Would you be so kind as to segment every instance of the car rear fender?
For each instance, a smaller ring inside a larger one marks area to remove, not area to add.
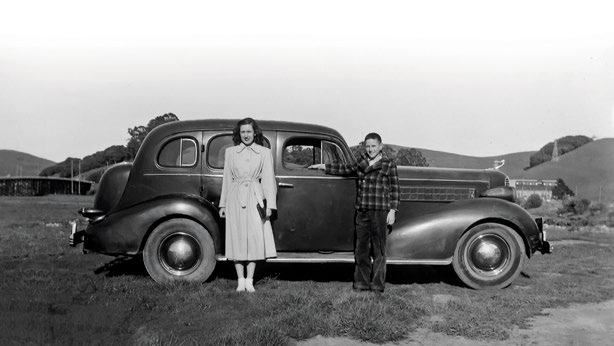
[[[123,254],[134,255],[142,251],[145,243],[149,235],[160,223],[173,218],[188,218],[204,226],[209,232],[214,241],[216,253],[223,253],[223,241],[219,226],[220,222],[216,207],[208,201],[198,196],[187,194],[172,194],[158,197],[106,215],[98,221],[92,221],[86,230],[85,243],[84,249],[111,255],[119,255]]]
[[[139,252],[143,250],[146,241],[153,230],[161,223],[174,218],[185,218],[190,219],[202,225],[210,234],[214,241],[215,250],[217,255],[223,253],[223,240],[219,225],[220,221],[217,208],[210,202],[202,198],[196,196],[184,194],[178,194],[159,197],[145,203],[150,205],[143,217],[152,221],[148,223],[147,231],[142,238]]]

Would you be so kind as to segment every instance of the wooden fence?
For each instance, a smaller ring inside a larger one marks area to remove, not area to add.
[[[73,180],[66,178],[42,177],[6,177],[0,179],[0,196],[39,196],[53,194],[64,194],[85,195],[91,189],[93,181]]]

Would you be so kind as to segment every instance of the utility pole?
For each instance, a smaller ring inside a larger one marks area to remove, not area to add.
[[[74,194],[74,186],[73,181],[74,177],[73,172],[73,160],[71,157],[71,195]]]
[[[78,194],[81,195],[81,159],[79,159],[79,163],[78,167],[79,171],[78,178],[79,181],[78,186]]]
[[[599,191],[599,204],[601,204],[602,188],[602,187],[600,184]]]

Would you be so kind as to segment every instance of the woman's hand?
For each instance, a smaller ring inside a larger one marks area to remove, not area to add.
[[[219,209],[219,214],[220,218],[225,218],[226,216],[225,211],[225,207],[223,207]]]
[[[269,219],[272,215],[272,209],[268,208],[266,208],[266,218]]]
[[[396,219],[396,210],[390,210],[387,216],[387,224],[389,225],[393,225],[395,223]]]

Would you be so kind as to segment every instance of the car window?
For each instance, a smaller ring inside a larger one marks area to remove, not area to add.
[[[282,161],[285,168],[292,170],[298,170],[307,169],[311,164],[326,163],[337,163],[344,164],[348,163],[340,147],[335,143],[319,139],[305,137],[303,138],[292,138],[285,143],[282,154]]]
[[[194,166],[197,161],[197,144],[195,140],[191,138],[176,138],[165,144],[160,152],[158,156],[158,162],[161,166],[170,167],[187,167]]]
[[[207,162],[209,166],[215,168],[219,169],[223,169],[224,166],[225,152],[228,147],[234,146],[232,134],[226,134],[214,137],[209,143],[207,150]],[[266,137],[264,137],[263,146],[270,148],[270,143]]]

